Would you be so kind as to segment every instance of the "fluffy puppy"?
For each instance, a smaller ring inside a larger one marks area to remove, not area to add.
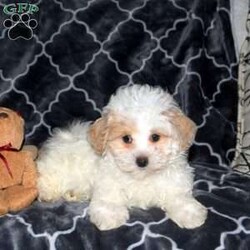
[[[181,227],[194,228],[203,224],[207,215],[207,210],[192,196],[193,180],[193,174],[186,157],[186,152],[193,140],[196,129],[195,124],[183,114],[171,96],[160,88],[153,88],[147,85],[133,85],[128,87],[122,87],[112,96],[101,117],[93,124],[75,124],[66,130],[59,130],[45,146],[38,161],[38,167],[40,175],[38,182],[38,187],[40,191],[40,200],[54,200],[62,197],[68,200],[90,200],[89,213],[91,221],[101,230],[106,230],[116,228],[124,224],[129,217],[128,209],[132,207],[148,208],[154,205],[165,210],[170,218]]]

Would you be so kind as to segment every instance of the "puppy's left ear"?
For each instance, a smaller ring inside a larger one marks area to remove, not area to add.
[[[164,112],[164,115],[166,115],[171,123],[173,124],[177,132],[178,140],[179,140],[181,149],[185,151],[186,150],[190,147],[194,139],[197,129],[197,128],[196,124],[178,109],[174,109]]]
[[[108,120],[106,116],[103,116],[95,121],[90,127],[88,133],[88,138],[91,145],[94,149],[95,151],[98,155],[102,155],[104,152],[106,147],[108,134],[108,129],[107,120]]]

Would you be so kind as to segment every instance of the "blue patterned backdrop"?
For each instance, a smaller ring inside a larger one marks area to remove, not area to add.
[[[231,171],[229,165],[234,155],[235,141],[235,127],[237,115],[237,71],[238,63],[236,58],[230,20],[230,0],[211,0],[207,1],[195,0],[186,1],[180,0],[56,0],[25,1],[21,2],[36,4],[39,10],[24,17],[24,13],[7,14],[3,11],[6,5],[20,1],[1,0],[0,8],[0,104],[20,111],[26,120],[26,143],[40,146],[51,134],[54,127],[64,127],[74,119],[93,120],[99,117],[103,106],[107,103],[111,94],[121,85],[138,83],[162,86],[172,94],[186,114],[197,123],[198,129],[194,144],[190,151],[189,158],[195,170],[196,178],[194,192],[197,198],[210,209],[207,223],[200,228],[192,230],[180,229],[157,208],[146,210],[133,209],[129,223],[116,230],[101,233],[90,223],[87,215],[88,203],[68,203],[61,201],[54,203],[41,203],[37,201],[30,207],[17,214],[9,214],[0,218],[0,249],[68,249],[198,249],[246,249],[249,244],[250,206],[249,192],[250,188],[249,179]],[[27,37],[20,37],[14,40],[19,34]]]

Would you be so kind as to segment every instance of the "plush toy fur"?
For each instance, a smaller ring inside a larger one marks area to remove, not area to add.
[[[33,146],[27,146],[22,148],[22,144],[24,135],[24,121],[21,116],[12,110],[1,107],[0,110],[0,216],[8,212],[15,212],[24,208],[31,204],[37,196],[38,192],[36,186],[37,177],[36,166],[34,160],[37,155],[37,149]]]

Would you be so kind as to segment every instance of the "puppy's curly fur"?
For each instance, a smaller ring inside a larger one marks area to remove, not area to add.
[[[153,88],[147,85],[133,85],[128,87],[122,87],[112,96],[101,117],[94,124],[86,123],[74,123],[69,128],[57,131],[53,137],[44,145],[38,160],[39,180],[38,179],[39,196],[41,200],[52,201],[61,198],[68,200],[90,200],[89,213],[91,221],[101,230],[106,230],[116,228],[124,224],[129,217],[128,208],[133,207],[147,208],[153,206],[158,206],[168,213],[169,217],[181,227],[190,228],[198,227],[204,223],[208,210],[192,197],[193,179],[192,170],[187,162],[186,153],[194,138],[196,127],[192,121],[184,115],[170,95],[158,87]]]

